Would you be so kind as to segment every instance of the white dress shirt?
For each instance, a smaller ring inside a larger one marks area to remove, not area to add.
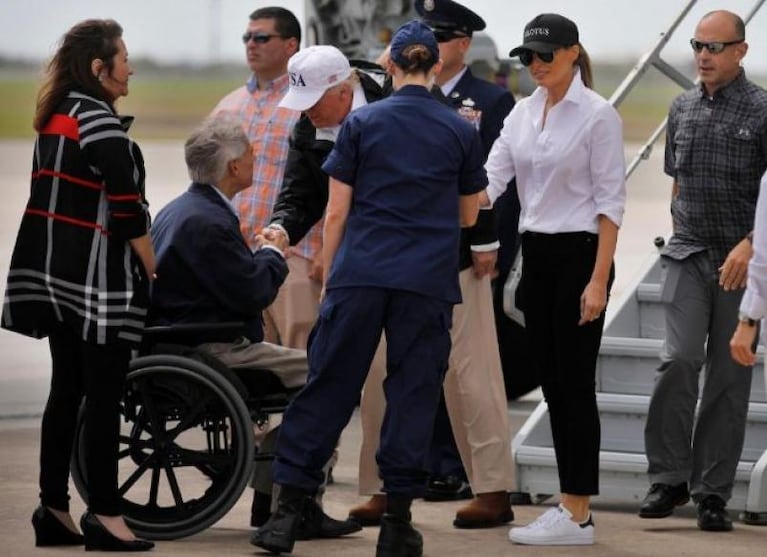
[[[531,231],[550,234],[575,231],[598,232],[598,215],[604,215],[620,228],[625,204],[625,164],[621,118],[609,103],[582,83],[577,70],[565,97],[549,109],[544,126],[543,119],[547,95],[546,89],[539,87],[528,97],[518,102],[504,121],[504,125],[490,152],[486,166],[489,182],[487,193],[492,203],[504,192],[510,179],[516,175],[520,205],[519,232]]]
[[[753,245],[753,255],[748,266],[747,287],[741,302],[740,309],[741,313],[753,319],[764,319],[767,315],[767,192],[767,172],[761,179],[760,190],[756,209],[755,222],[752,241]],[[767,333],[762,326],[762,341],[764,342]]]

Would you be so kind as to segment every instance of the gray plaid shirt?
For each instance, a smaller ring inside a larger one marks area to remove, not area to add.
[[[675,99],[670,108],[666,139],[665,170],[679,184],[679,194],[671,202],[674,232],[662,254],[681,260],[694,253],[706,251],[717,269],[731,250],[753,229],[760,180],[767,167],[767,91],[747,80],[742,70],[737,78],[717,91],[712,98],[707,97],[702,86],[689,90]]]

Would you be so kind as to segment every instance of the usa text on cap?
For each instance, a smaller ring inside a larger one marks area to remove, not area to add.
[[[348,78],[351,73],[351,67],[347,59],[340,50],[332,46],[326,45],[317,45],[301,49],[288,60],[289,90],[279,103],[280,107],[301,111],[307,110],[316,104],[327,90]]]

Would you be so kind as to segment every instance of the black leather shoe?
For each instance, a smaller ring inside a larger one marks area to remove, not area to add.
[[[304,507],[310,496],[294,488],[283,485],[277,509],[271,516],[268,521],[255,532],[251,538],[251,544],[276,554],[285,553],[291,553],[297,538],[298,528]]]
[[[35,543],[36,547],[60,546],[75,546],[84,544],[84,536],[71,530],[56,518],[56,516],[47,508],[43,506],[39,506],[34,512],[31,519],[35,534]]]
[[[411,522],[386,512],[381,519],[381,526],[376,548],[376,557],[421,557],[423,554],[423,540],[421,534],[413,528]]]
[[[639,511],[639,516],[643,518],[664,518],[670,516],[676,506],[680,506],[686,504],[690,499],[688,488],[686,483],[682,483],[675,486],[659,483],[652,485],[643,501]]]
[[[138,539],[127,541],[116,537],[110,532],[104,526],[93,513],[87,512],[81,516],[80,525],[84,535],[85,547],[86,551],[132,552],[145,551],[151,550],[154,546],[154,542]]]
[[[360,531],[362,527],[358,522],[352,519],[347,519],[342,521],[334,519],[327,515],[319,505],[314,498],[306,500],[296,535],[296,540],[307,540],[321,538],[336,538]]]
[[[424,499],[431,502],[446,501],[453,501],[467,499],[471,499],[473,496],[471,488],[468,482],[461,478],[456,476],[450,476],[444,477],[432,476],[427,483],[427,488],[424,494]]]
[[[699,529],[706,531],[729,531],[733,529],[733,524],[726,510],[726,504],[724,500],[715,495],[708,495],[698,503],[698,517],[697,522]]]

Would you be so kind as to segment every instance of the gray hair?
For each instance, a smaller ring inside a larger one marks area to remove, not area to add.
[[[221,113],[206,119],[190,136],[185,143],[185,158],[190,179],[195,182],[215,185],[225,176],[228,162],[240,157],[250,145],[248,138],[242,128],[241,122],[229,114]]]

